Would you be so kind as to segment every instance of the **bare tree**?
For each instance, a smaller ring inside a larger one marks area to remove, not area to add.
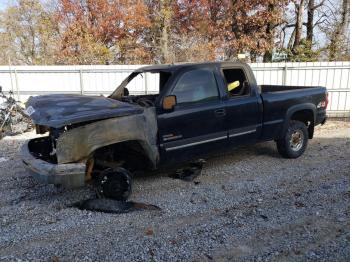
[[[335,28],[334,32],[331,37],[329,47],[328,45],[329,53],[329,59],[333,61],[339,59],[342,54],[346,49],[346,40],[349,28],[350,3],[350,0],[342,0],[342,8],[340,20],[335,24]]]
[[[302,36],[303,26],[303,22],[305,7],[305,0],[300,0],[299,3],[296,3],[295,1],[296,11],[296,19],[295,30],[295,34],[293,46],[293,50],[295,50],[300,44]]]
[[[326,0],[323,0],[318,3],[317,4],[315,0],[309,0],[308,4],[307,17],[307,25],[306,23],[307,33],[306,40],[311,43],[313,43],[314,33],[314,28],[323,22],[326,16],[327,15],[323,14],[319,16],[317,21],[315,23],[315,14],[316,10],[324,5],[325,1]]]
[[[270,21],[267,25],[266,30],[266,34],[269,35],[274,35],[274,30],[276,26],[275,24]],[[267,50],[264,55],[263,60],[265,62],[271,62],[272,60],[272,50]],[[268,9],[270,12],[274,12],[275,6],[273,3],[271,3],[268,5]],[[271,37],[270,40],[270,45],[273,46],[274,46],[274,41],[275,41],[274,37]]]

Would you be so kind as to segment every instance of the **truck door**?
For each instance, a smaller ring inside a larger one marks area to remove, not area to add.
[[[225,88],[227,92],[227,98],[225,101],[227,114],[226,117],[226,124],[228,132],[230,144],[237,145],[255,142],[260,137],[262,118],[262,107],[260,97],[256,90],[252,88],[254,83],[250,83],[246,73],[243,68],[222,68],[222,75],[224,80]]]
[[[169,112],[164,112],[158,115],[159,136],[161,153],[168,158],[181,158],[188,159],[192,156],[209,152],[217,146],[227,142],[228,138],[225,126],[225,105],[220,96],[217,81],[212,68],[199,68],[188,71],[186,71],[179,75],[170,91],[170,95],[175,95],[177,102],[173,111]]]

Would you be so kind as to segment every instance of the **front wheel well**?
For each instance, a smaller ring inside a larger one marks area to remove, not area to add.
[[[100,168],[98,169],[109,168],[122,167],[132,172],[138,170],[142,170],[150,168],[152,164],[147,154],[142,145],[139,141],[135,140],[120,142],[102,147],[98,149],[93,152],[92,157],[94,160],[94,168]]]
[[[307,127],[308,131],[308,135],[309,139],[312,139],[314,134],[314,114],[312,110],[306,109],[304,110],[300,110],[295,112],[291,115],[290,120],[293,120],[303,122]]]

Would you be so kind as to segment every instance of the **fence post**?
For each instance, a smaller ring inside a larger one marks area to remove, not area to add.
[[[17,100],[20,101],[20,92],[18,80],[17,69],[15,68],[14,70],[15,80],[17,95]]]
[[[9,71],[10,77],[11,87],[11,91],[14,92],[14,86],[12,74],[12,71],[10,57],[9,59]]]
[[[282,82],[283,80],[283,85],[286,85],[287,81],[287,77],[288,69],[286,64],[284,67],[283,75],[283,79]]]
[[[148,84],[147,77],[147,73],[145,71],[144,75],[144,79],[145,91],[146,96],[148,93]]]
[[[84,93],[84,88],[83,77],[83,73],[81,68],[79,71],[80,86],[80,92],[82,96]]]

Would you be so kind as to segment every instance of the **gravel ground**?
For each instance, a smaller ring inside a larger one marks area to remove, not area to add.
[[[32,133],[0,140],[0,261],[36,260],[52,261],[231,261],[350,261],[350,122],[329,121],[325,126],[317,128],[315,136],[304,155],[296,160],[283,159],[277,153],[274,143],[270,142],[236,149],[233,153],[208,160],[201,175],[195,180],[200,183],[186,182],[170,178],[164,175],[139,178],[135,179],[132,200],[157,205],[162,211],[139,211],[120,215],[78,210],[67,206],[77,201],[89,198],[93,194],[91,189],[67,190],[37,183],[24,169],[17,155],[20,146]]]

